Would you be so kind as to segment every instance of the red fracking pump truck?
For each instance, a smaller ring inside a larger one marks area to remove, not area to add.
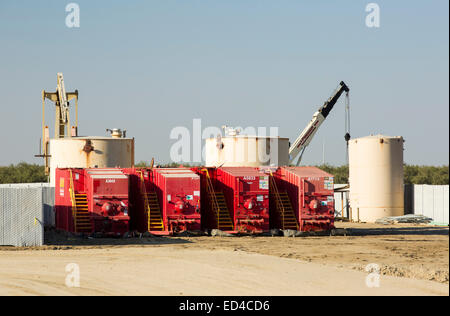
[[[332,175],[315,167],[280,167],[273,175],[273,180],[271,188],[271,224],[272,228],[286,229],[297,229],[301,231],[330,231],[334,228],[334,179]],[[282,216],[281,208],[285,212]],[[291,220],[297,222],[294,224]]]
[[[190,169],[181,167],[179,168],[157,168],[153,169],[153,178],[158,200],[161,206],[161,212],[165,230],[170,233],[186,231],[197,231],[201,229],[200,196],[200,177]]]
[[[198,171],[203,174],[202,197],[206,206],[202,210],[204,218],[204,227],[208,229],[218,229],[234,233],[243,233],[258,234],[269,230],[269,177],[264,171],[253,167],[222,167],[218,168],[210,168]]]
[[[129,188],[128,176],[124,174],[121,170],[116,168],[104,169],[56,169],[56,182],[59,186],[55,193],[55,199],[56,225],[58,229],[79,233],[88,233],[97,232],[112,235],[121,235],[129,231],[128,196]]]

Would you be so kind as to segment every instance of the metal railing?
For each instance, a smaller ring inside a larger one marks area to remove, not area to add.
[[[69,169],[70,179],[69,178],[70,184],[69,189],[69,193],[72,205],[72,215],[74,226],[74,231],[77,232],[77,206],[74,187],[73,176],[72,169]]]

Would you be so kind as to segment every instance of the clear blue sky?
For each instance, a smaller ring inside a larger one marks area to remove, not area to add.
[[[169,162],[170,130],[176,126],[191,126],[193,118],[202,118],[204,126],[280,126],[280,135],[294,140],[310,119],[313,113],[329,96],[341,79],[351,87],[352,137],[358,137],[376,133],[405,136],[405,162],[434,165],[449,164],[449,4],[448,0],[408,1],[376,1],[381,7],[381,28],[371,29],[365,26],[365,5],[371,1],[230,0],[91,1],[77,1],[81,10],[81,26],[78,30],[65,27],[65,5],[71,1],[34,1],[0,0],[0,127],[2,143],[0,165],[22,161],[43,163],[32,155],[37,154],[41,123],[41,89],[54,90],[56,85],[56,72],[64,72],[67,90],[79,89],[80,95],[80,132],[84,135],[105,135],[105,128],[121,127],[128,130],[128,135],[136,137],[136,160],[150,160],[153,156],[160,162]],[[322,162],[322,143],[326,145],[326,162],[338,165],[345,162],[344,122],[344,105],[340,101],[304,155],[304,163],[314,164]]]

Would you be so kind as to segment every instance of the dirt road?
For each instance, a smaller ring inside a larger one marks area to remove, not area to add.
[[[448,286],[435,282],[392,277],[382,277],[379,288],[368,288],[365,281],[368,274],[360,272],[326,266],[314,263],[305,263],[297,260],[265,255],[247,253],[242,251],[186,249],[170,246],[164,247],[127,247],[106,249],[26,251],[0,252],[0,295],[190,295],[383,295],[448,295]],[[80,288],[66,288],[65,283],[66,274],[65,268],[68,263],[77,263],[80,268]]]
[[[411,225],[409,224],[388,226],[372,224],[338,223],[338,227],[350,229],[351,236],[294,238],[275,238],[267,237],[215,238],[187,239],[193,243],[189,247],[198,247],[202,249],[229,249],[296,259],[306,262],[312,262],[361,271],[364,271],[367,264],[374,263],[380,265],[382,275],[412,278],[435,281],[449,284],[449,241],[448,228]]]

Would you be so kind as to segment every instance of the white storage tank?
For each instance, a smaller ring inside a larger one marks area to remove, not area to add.
[[[379,135],[354,139],[349,141],[349,174],[351,215],[353,221],[370,222],[375,222],[377,219],[388,216],[399,216],[404,215],[403,160],[403,149],[404,140],[401,136],[393,137]]]
[[[55,179],[55,168],[102,168],[121,167],[126,168],[134,166],[134,138],[119,138],[121,137],[111,137],[76,137],[55,139],[51,139],[49,144],[50,164],[50,184],[54,187]]]
[[[238,166],[253,167],[268,166],[272,165],[277,166],[289,165],[289,139],[278,137],[267,137],[239,135],[206,139],[205,150],[205,155],[206,167],[217,167],[221,166],[228,167],[234,167]]]

